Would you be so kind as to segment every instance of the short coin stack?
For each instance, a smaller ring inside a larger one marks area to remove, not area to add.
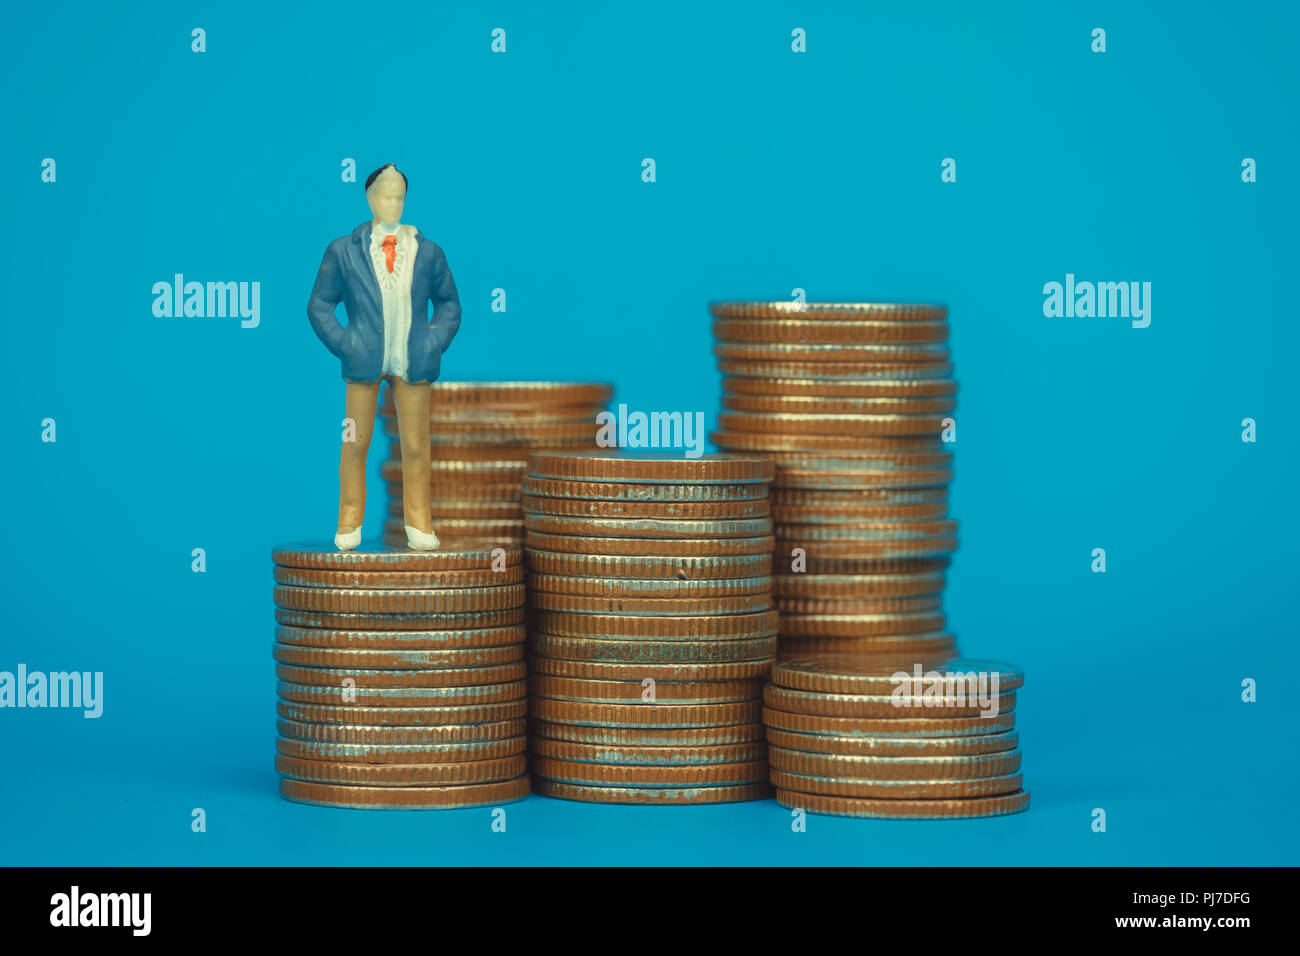
[[[782,660],[775,665],[763,698],[772,778],[779,804],[816,813],[875,818],[964,818],[1008,814],[1027,809],[1030,795],[1022,789],[1018,736],[1014,728],[1015,690],[1023,684],[1023,673],[1012,665],[978,660],[942,659],[905,665],[902,658],[891,664],[870,664],[866,655],[824,656]]]
[[[273,549],[277,630],[274,651],[278,681],[277,766],[285,799],[324,806],[381,809],[462,807],[498,804],[527,796],[524,591],[521,547],[491,545],[418,552],[367,546],[341,553],[331,545],[302,544]]]
[[[613,393],[611,385],[598,383],[438,381],[431,386],[431,498],[433,527],[440,540],[447,543],[484,538],[521,543],[524,534],[519,487],[529,450],[596,448],[596,414],[604,409]],[[395,546],[405,545],[401,456],[397,419],[390,392],[386,389],[378,412],[385,434],[391,438],[390,458],[381,465],[381,475],[388,484],[389,502],[384,541]]]
[[[577,800],[648,804],[732,802],[770,796],[760,711],[762,687],[776,648],[776,617],[770,595],[772,537],[767,498],[773,463],[760,457],[707,455],[701,458],[623,458],[597,455],[531,454],[524,486],[530,653],[531,768],[536,793]]]
[[[952,458],[941,439],[956,393],[947,344],[946,308],[878,303],[713,303],[715,350],[723,377],[723,408],[711,440],[725,451],[772,456],[777,465],[772,494],[776,562],[773,593],[780,616],[780,656],[841,652],[951,654],[956,648],[941,608],[946,568],[956,545],[956,523],[946,517]]]

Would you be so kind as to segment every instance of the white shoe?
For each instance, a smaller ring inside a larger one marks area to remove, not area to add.
[[[361,527],[359,526],[347,533],[336,533],[334,540],[336,547],[341,551],[347,551],[355,549],[359,544],[361,540]]]
[[[427,533],[421,531],[408,524],[405,528],[408,542],[408,549],[416,551],[433,551],[439,547],[439,540],[435,533],[431,532]]]

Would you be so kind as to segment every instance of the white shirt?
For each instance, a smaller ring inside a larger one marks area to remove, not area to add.
[[[380,376],[391,374],[405,379],[409,362],[408,345],[412,322],[411,288],[416,247],[416,228],[403,223],[397,227],[394,265],[391,274],[387,267],[387,258],[382,246],[385,236],[392,234],[376,223],[372,229],[370,254],[381,294],[384,326],[384,359]]]

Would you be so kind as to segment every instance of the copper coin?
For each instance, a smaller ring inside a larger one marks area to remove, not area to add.
[[[942,594],[947,576],[941,572],[904,574],[778,574],[771,579],[774,599],[818,596],[828,599]]]
[[[900,668],[897,662],[878,663],[855,655],[804,659],[785,659],[773,667],[772,681],[779,686],[824,693],[867,694],[891,693],[901,686],[915,696],[932,693],[948,698],[955,696],[967,697],[975,695],[979,686],[996,693],[1014,690],[1024,685],[1024,673],[1019,667],[996,661],[956,658],[938,661],[929,660]]]
[[[665,682],[698,681],[729,681],[764,677],[771,671],[771,658],[751,660],[702,663],[629,663],[568,660],[535,655],[530,659],[529,666],[532,673],[559,677],[602,680],[630,681],[639,684],[647,678]]]
[[[526,735],[527,721],[522,718],[471,724],[448,724],[429,726],[409,726],[320,723],[283,719],[277,720],[277,729],[281,737],[324,744],[346,744],[391,746],[404,745],[435,747],[514,739]]]
[[[477,647],[438,649],[378,649],[301,647],[279,643],[273,647],[273,657],[279,662],[300,667],[323,668],[394,670],[463,670],[469,668],[489,668],[524,660],[523,634],[521,629],[519,642],[498,647]]]
[[[755,722],[713,727],[661,728],[647,727],[614,727],[556,723],[534,719],[531,723],[531,740],[535,743],[541,739],[614,747],[660,747],[669,748],[729,746],[739,744],[763,744],[763,725]]]
[[[918,380],[948,380],[953,372],[952,362],[911,362],[877,361],[841,362],[796,360],[782,361],[742,360],[719,358],[717,365],[722,375],[761,379],[817,379],[830,382],[860,383],[873,381]]]
[[[529,771],[541,778],[588,786],[644,787],[737,785],[767,780],[768,770],[766,761],[760,760],[739,763],[682,765],[676,766],[620,764],[558,760],[534,755],[529,761]]]
[[[493,587],[442,589],[334,589],[330,588],[277,586],[274,590],[274,601],[278,607],[296,610],[359,613],[420,614],[430,612],[453,613],[499,610],[521,606],[526,598],[523,583]]]
[[[618,481],[688,483],[745,483],[770,481],[773,476],[771,463],[759,457],[738,455],[708,454],[693,459],[666,457],[625,457],[600,453],[568,454],[538,451],[530,455],[528,461],[528,474],[536,477],[566,479],[588,479],[606,482]]]
[[[926,611],[907,613],[875,614],[805,614],[786,613],[781,616],[781,632],[783,636],[806,637],[861,637],[877,635],[897,635],[939,631],[944,627],[946,619],[942,613]]]
[[[800,507],[775,506],[772,510],[772,519],[776,527],[787,525],[852,525],[863,522],[876,521],[929,521],[946,517],[947,513],[946,501],[933,504],[840,506],[832,510],[824,506]]]
[[[666,616],[569,613],[536,609],[532,614],[533,634],[614,640],[657,641],[726,641],[764,637],[776,633],[778,618],[775,611],[767,610],[751,613]]]
[[[719,501],[638,501],[561,498],[552,498],[523,494],[522,506],[527,513],[557,517],[570,517],[626,520],[630,519],[683,520],[712,522],[722,520],[763,519],[771,513],[766,498],[755,498]]]
[[[766,781],[739,785],[684,787],[644,787],[588,786],[543,779],[535,780],[534,792],[540,795],[562,799],[589,802],[623,804],[688,805],[736,802],[763,799],[772,796],[772,788]]]
[[[947,306],[922,304],[867,302],[727,301],[717,301],[709,304],[710,314],[716,318],[739,319],[795,319],[825,321],[840,319],[858,321],[870,319],[880,321],[941,321],[947,318]]]
[[[277,584],[299,587],[319,587],[325,589],[430,589],[475,588],[513,584],[523,581],[523,564],[514,564],[497,570],[409,571],[366,571],[352,570],[336,571],[274,567],[274,579]]]
[[[281,796],[290,801],[318,806],[358,809],[443,809],[459,807],[491,806],[524,798],[530,791],[528,776],[521,776],[512,780],[495,783],[454,786],[385,787],[351,786],[320,784],[285,778],[281,780]]]
[[[692,581],[731,578],[764,577],[771,574],[772,559],[770,554],[702,555],[657,556],[653,555],[591,555],[546,551],[528,547],[524,560],[530,572],[603,578],[666,579],[678,581]]]
[[[494,552],[499,546],[486,544],[480,547],[429,551],[414,551],[377,546],[363,542],[356,550],[340,551],[331,543],[290,544],[274,548],[272,552],[273,563],[288,567],[332,570],[423,571],[457,569],[478,569],[491,570],[494,561],[506,565],[522,563],[522,548],[505,548],[500,560]]]
[[[648,677],[637,680],[619,680],[559,677],[545,674],[533,674],[528,683],[530,695],[552,699],[604,703],[682,703],[697,704],[742,702],[761,698],[764,678],[756,678],[713,681],[661,681]]]
[[[757,721],[761,710],[759,702],[700,704],[643,703],[613,704],[552,700],[547,698],[533,697],[530,702],[530,715],[538,719],[558,723],[582,724],[596,726],[669,727],[696,727],[719,726]]]
[[[594,447],[596,436],[601,428],[593,418],[583,422],[498,422],[482,421],[460,422],[442,422],[430,432],[431,441],[436,444],[459,444],[463,442],[520,443],[548,446],[555,442],[582,441]],[[384,420],[383,433],[394,438],[400,436],[396,421]]]
[[[590,596],[533,591],[529,599],[529,607],[544,611],[553,611],[573,614],[666,616],[671,615],[726,615],[751,614],[768,610],[773,606],[769,592],[728,596],[682,597],[637,597],[619,594]]]
[[[1009,691],[989,696],[988,701],[916,697],[891,694],[827,694],[781,687],[771,684],[764,689],[764,702],[767,707],[777,710],[799,713],[843,717],[896,717],[929,715],[953,717],[975,717],[987,713],[1003,713],[1013,711],[1016,703],[1016,692]]]
[[[825,755],[785,749],[774,745],[769,747],[769,760],[773,769],[811,776],[860,780],[940,780],[996,777],[1019,772],[1022,755],[1019,750],[990,754],[931,755],[913,756],[842,754]]]
[[[933,455],[942,453],[942,443],[937,437],[909,435],[825,435],[799,431],[794,426],[787,433],[720,429],[710,433],[710,439],[720,447],[740,451],[751,451],[773,459],[775,465],[775,486],[780,487],[782,483],[782,469],[776,455],[780,453],[800,458],[813,455],[829,456],[855,452],[864,460],[874,459],[880,467],[902,468],[924,464],[946,464],[952,459],[917,458],[918,455]]]
[[[780,806],[803,809],[809,812],[843,816],[888,819],[972,818],[1011,814],[1029,809],[1029,791],[1023,791],[1003,795],[958,799],[912,800],[855,798],[805,794],[777,788],[776,799]]]
[[[720,556],[770,554],[775,542],[773,535],[735,538],[675,538],[671,539],[599,537],[542,533],[527,530],[524,540],[529,549],[591,555],[626,555],[667,557],[713,555]]]
[[[883,559],[877,558],[842,558],[821,556],[814,548],[802,557],[808,574],[852,575],[929,573],[943,571],[950,566],[951,560],[948,556]]]
[[[734,432],[753,432],[771,435],[861,436],[874,435],[909,436],[926,436],[938,434],[944,429],[944,416],[937,414],[874,414],[835,413],[825,414],[765,412],[738,412],[720,412],[717,420],[719,429]]]
[[[736,342],[786,343],[823,343],[942,342],[948,338],[948,324],[942,321],[927,322],[921,321],[904,322],[867,319],[840,319],[824,321],[792,315],[777,319],[716,319],[713,324],[713,333],[716,340]]]
[[[276,639],[279,644],[300,647],[404,652],[425,651],[431,653],[464,648],[489,648],[515,645],[525,640],[524,614],[516,609],[506,612],[490,612],[494,615],[506,615],[517,618],[517,623],[482,628],[396,631],[392,630],[343,630],[314,627],[283,626],[276,629]]]
[[[396,763],[351,763],[321,760],[307,760],[279,754],[276,758],[276,771],[285,777],[322,783],[358,786],[386,786],[397,787],[427,785],[463,785],[504,781],[518,776],[527,770],[527,757],[523,753],[506,758],[460,762],[400,764]]]
[[[753,500],[765,498],[768,490],[763,482],[700,484],[696,483],[646,482],[576,480],[543,478],[529,475],[522,478],[522,492],[530,496],[580,500],[661,503],[717,502]]]
[[[1019,773],[981,778],[937,780],[854,780],[794,773],[773,769],[769,777],[774,786],[802,793],[858,798],[909,800],[940,799],[968,799],[1012,793],[1021,790],[1023,779]]]
[[[352,632],[381,630],[394,631],[475,631],[491,628],[503,628],[523,622],[525,614],[523,606],[504,609],[445,613],[437,612],[402,614],[305,611],[277,608],[275,612],[276,623],[293,628],[310,628]]]
[[[760,742],[705,746],[643,746],[576,743],[535,736],[531,744],[530,751],[538,756],[555,760],[653,767],[691,766],[762,761],[766,760],[766,747]]]
[[[740,412],[790,414],[815,414],[826,416],[842,413],[858,414],[941,414],[952,412],[956,406],[955,400],[947,396],[934,397],[930,396],[905,397],[895,396],[869,398],[799,395],[756,395],[723,393],[722,404],[725,409]]]
[[[785,489],[816,489],[839,490],[877,488],[911,489],[916,488],[944,488],[953,481],[952,469],[840,471],[812,470],[783,467],[776,486]]]
[[[676,664],[748,661],[759,658],[771,658],[777,651],[776,635],[755,638],[739,639],[653,641],[633,639],[614,640],[582,637],[571,637],[537,633],[530,638],[530,646],[534,654],[563,659],[616,663]]]
[[[595,537],[638,538],[738,538],[763,536],[772,534],[771,518],[698,520],[631,518],[601,518],[551,515],[528,513],[525,517],[525,526],[528,531],[540,534]]]
[[[716,341],[712,352],[720,359],[739,362],[814,363],[869,366],[879,363],[899,363],[910,362],[930,364],[946,362],[951,356],[946,342],[890,343],[761,343]]]
[[[683,580],[674,578],[648,579],[530,573],[527,578],[529,593],[546,592],[557,594],[575,594],[593,596],[616,596],[656,598],[679,597],[701,598],[717,596],[726,597],[760,594],[769,596],[766,605],[770,606],[771,577],[706,578],[697,580]]]
[[[285,756],[308,760],[327,760],[362,764],[385,763],[412,764],[461,762],[499,759],[523,754],[527,748],[527,737],[522,735],[498,740],[466,741],[443,743],[410,744],[370,743],[348,743],[279,737],[276,742],[277,751]]]
[[[433,706],[411,707],[309,704],[278,700],[276,713],[283,719],[307,723],[329,723],[353,725],[428,726],[447,724],[491,723],[524,717],[527,712],[527,701],[523,700],[461,706]]]
[[[880,737],[904,738],[925,737],[984,736],[1008,732],[1014,728],[1014,713],[1009,711],[986,717],[954,717],[931,713],[917,716],[915,711],[898,711],[905,716],[892,715],[876,718],[842,718],[796,713],[764,707],[763,720],[767,727],[799,733],[871,738]]]
[[[724,376],[722,382],[724,394],[772,397],[821,397],[855,399],[925,396],[945,397],[955,395],[958,390],[957,382],[944,378],[888,380],[878,377],[858,381],[812,378]]]
[[[347,667],[302,666],[281,664],[276,666],[276,675],[278,679],[289,683],[328,688],[335,692],[344,679],[351,678],[357,685],[370,688],[387,687],[458,687],[481,684],[489,685],[522,680],[526,674],[526,664],[522,659],[514,662],[490,667],[421,669],[378,669]]]
[[[771,494],[772,509],[802,509],[829,512],[834,510],[873,507],[948,506],[948,488],[920,488],[900,489],[884,488],[822,489],[794,489],[773,487]]]
[[[502,683],[440,687],[367,686],[359,682],[354,685],[341,683],[336,686],[304,685],[281,680],[277,685],[277,694],[281,700],[294,702],[331,705],[353,705],[365,707],[445,707],[486,705],[520,700],[527,694],[527,682],[523,680]]]
[[[861,598],[837,598],[833,600],[822,600],[802,597],[780,598],[775,600],[775,605],[781,614],[810,615],[871,614],[889,614],[938,610],[941,606],[941,598],[932,595],[922,596],[880,596]]]
[[[765,733],[771,746],[823,755],[844,754],[891,756],[921,756],[929,754],[988,754],[1014,750],[1018,744],[1018,733],[1011,731],[1002,733],[945,737],[869,737],[827,734],[800,733],[769,727]]]

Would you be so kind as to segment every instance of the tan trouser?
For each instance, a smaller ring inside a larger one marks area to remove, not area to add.
[[[424,532],[432,532],[430,501],[430,383],[409,383],[390,375],[388,381],[397,412],[402,464],[404,523]],[[355,442],[343,442],[340,457],[339,533],[346,533],[363,524],[366,494],[365,481],[366,460],[374,426],[380,383],[358,383],[346,382],[345,416],[355,421]]]

